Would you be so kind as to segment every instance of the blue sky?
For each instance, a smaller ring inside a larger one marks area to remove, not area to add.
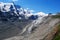
[[[53,13],[60,12],[60,0],[15,0],[15,3],[19,5],[21,5],[21,7],[26,8],[28,8],[35,11],[36,12],[40,12],[49,13]],[[13,0],[0,0],[2,2],[11,2]]]

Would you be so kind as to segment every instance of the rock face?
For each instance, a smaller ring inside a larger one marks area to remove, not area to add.
[[[48,35],[43,39],[46,40],[53,40],[54,36],[57,32],[58,31],[58,27],[59,26],[55,25],[52,31],[48,33]]]

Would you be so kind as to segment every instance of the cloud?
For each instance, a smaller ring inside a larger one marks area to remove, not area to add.
[[[36,11],[33,10],[28,10],[32,13]]]
[[[30,13],[32,13],[36,11],[29,9],[31,8],[26,8],[25,10],[27,11],[28,9]]]

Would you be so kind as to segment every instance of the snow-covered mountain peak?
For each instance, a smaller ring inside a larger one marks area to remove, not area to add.
[[[16,5],[13,3],[6,3],[0,2],[0,12],[2,12],[3,16],[5,16],[10,19],[11,17],[13,20],[14,17],[18,19],[28,19],[26,20],[31,19],[33,20],[34,18],[34,20],[38,18],[39,17],[35,15],[30,12],[30,10],[22,8],[21,6],[17,5]]]

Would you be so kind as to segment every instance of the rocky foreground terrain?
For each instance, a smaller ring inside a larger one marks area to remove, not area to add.
[[[60,21],[60,19],[53,19],[50,17],[49,16],[46,20],[44,17],[44,21],[42,23],[38,24],[36,28],[33,28],[32,32],[30,33],[26,30],[25,32],[21,34],[21,32],[19,28],[19,25],[16,25],[16,26],[7,22],[8,23],[2,24],[0,24],[0,26],[4,27],[3,26],[8,26],[8,28],[3,30],[4,29],[0,30],[0,40],[51,40],[56,32],[57,30],[57,26],[56,28],[57,25]],[[15,23],[20,24],[18,22]],[[29,25],[29,24],[28,23],[28,25]],[[31,25],[32,25],[32,24],[31,23]],[[10,27],[9,28],[9,26],[10,26]],[[7,27],[5,27],[5,28],[6,28]],[[28,32],[28,33],[27,34],[27,32]]]

